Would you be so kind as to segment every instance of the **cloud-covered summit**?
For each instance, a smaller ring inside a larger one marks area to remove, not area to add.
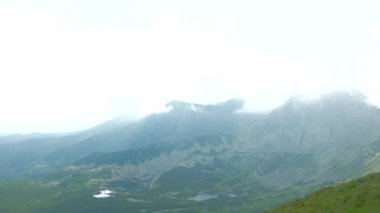
[[[172,108],[170,109],[176,111],[190,110],[200,112],[208,112],[227,113],[231,113],[243,108],[244,104],[244,101],[239,99],[231,99],[224,102],[219,103],[215,104],[209,104],[205,105],[194,103],[189,103],[181,101],[175,100],[172,101],[166,104],[166,107]]]

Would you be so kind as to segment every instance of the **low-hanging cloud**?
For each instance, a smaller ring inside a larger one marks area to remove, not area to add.
[[[47,10],[0,10],[0,27],[4,33],[0,33],[0,68],[2,76],[0,80],[0,96],[2,103],[0,107],[1,129],[12,131],[24,121],[25,127],[37,122],[42,127],[57,119],[61,123],[41,131],[51,131],[75,129],[102,121],[122,113],[139,117],[155,111],[163,110],[166,102],[176,99],[207,104],[235,97],[246,100],[245,108],[249,110],[263,110],[279,105],[282,101],[295,94],[315,94],[336,89],[350,89],[351,84],[359,88],[367,81],[353,78],[355,72],[343,70],[332,73],[329,64],[316,60],[293,60],[274,53],[260,51],[235,38],[234,34],[238,29],[231,23],[222,21],[211,26],[201,27],[188,24],[175,14],[161,14],[150,27],[131,31],[102,26],[76,25],[64,20]],[[357,66],[362,66],[360,60],[356,60]],[[367,86],[368,91],[378,91]],[[339,69],[338,63],[331,67]],[[74,122],[78,125],[67,125]]]

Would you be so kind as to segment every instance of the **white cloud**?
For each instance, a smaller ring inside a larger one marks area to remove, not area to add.
[[[63,20],[48,11],[34,10],[0,10],[0,99],[0,131],[64,131],[87,127],[122,113],[139,116],[163,109],[165,103],[173,98],[204,103],[220,101],[224,99],[236,97],[246,99],[248,109],[261,110],[276,106],[293,94],[313,95],[329,90],[346,88],[354,81],[342,79],[339,72],[330,72],[330,65],[318,60],[294,60],[266,52],[260,52],[236,40],[233,36],[236,29],[231,23],[222,22],[210,27],[196,27],[185,23],[180,16],[173,14],[164,14],[155,21],[152,28],[135,31],[121,30],[108,27],[76,25]],[[357,66],[364,69],[363,64],[368,64],[368,73],[378,64],[376,58],[366,58],[369,53],[365,49],[362,61],[357,60]],[[349,69],[349,76],[355,75],[355,70]],[[346,68],[337,66],[341,71]]]

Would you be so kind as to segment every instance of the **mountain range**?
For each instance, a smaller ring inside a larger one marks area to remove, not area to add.
[[[138,121],[112,120],[90,129],[72,133],[43,135],[45,134],[16,135],[0,137],[0,212],[203,212],[260,212],[272,209],[284,203],[301,197],[320,187],[332,185],[340,181],[359,177],[380,170],[380,109],[366,102],[365,97],[358,93],[338,92],[324,95],[314,100],[305,100],[301,98],[291,98],[279,107],[267,113],[252,113],[243,111],[244,101],[237,99],[232,99],[222,103],[205,105],[176,101],[168,102],[168,112],[152,114]],[[101,190],[108,190],[112,192],[110,196],[101,200],[93,196]]]

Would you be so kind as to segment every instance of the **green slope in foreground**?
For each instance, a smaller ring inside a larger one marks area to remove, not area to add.
[[[376,212],[380,211],[380,172],[375,174],[370,174],[360,178],[353,180],[349,182],[321,189],[316,191],[304,198],[289,203],[274,210],[273,212],[339,212]]]

